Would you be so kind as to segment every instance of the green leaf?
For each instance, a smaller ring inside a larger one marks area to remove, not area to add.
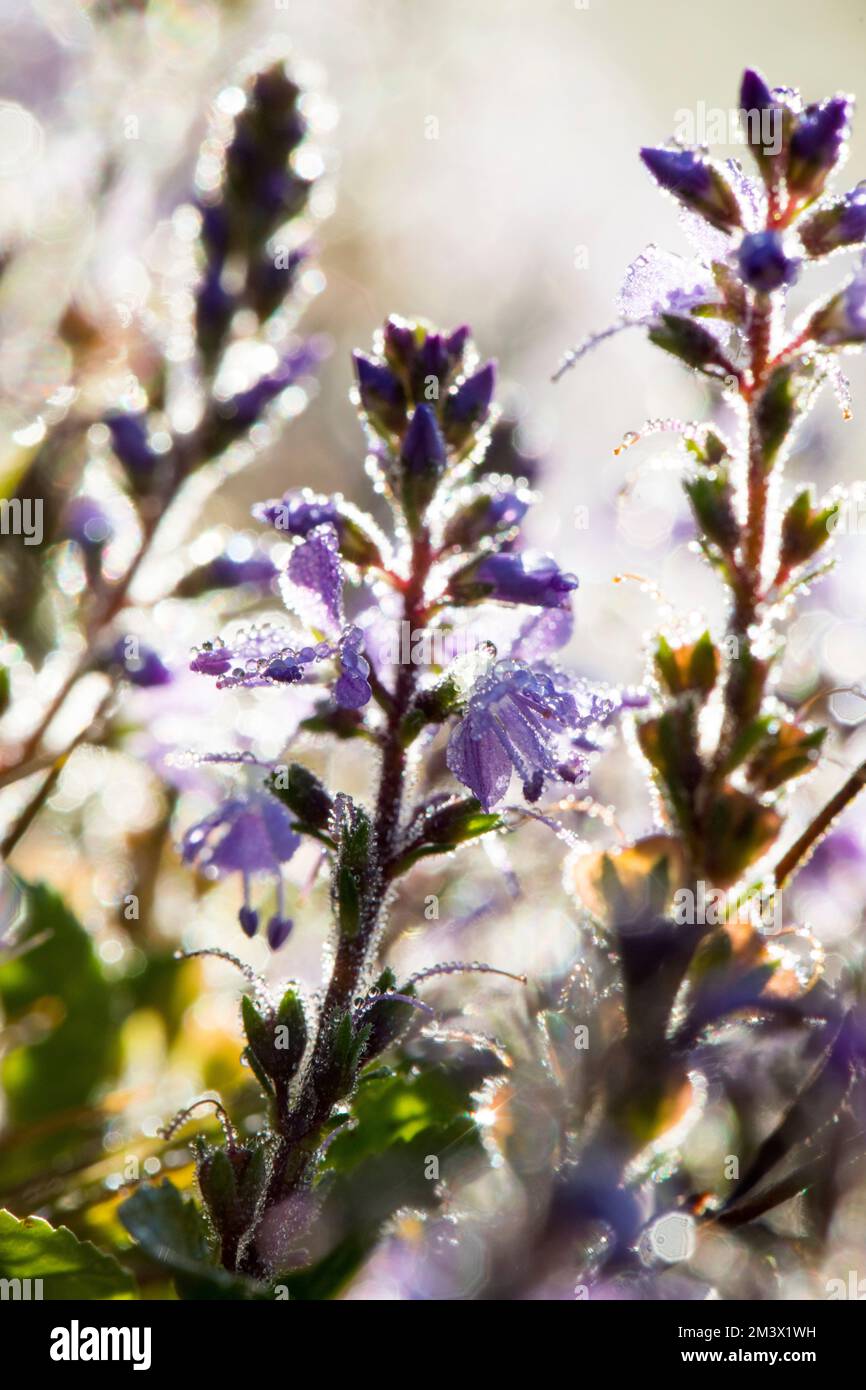
[[[205,1219],[192,1198],[184,1198],[178,1189],[166,1179],[159,1185],[141,1184],[120,1207],[118,1213],[120,1221],[136,1242],[153,1261],[172,1272],[182,1298],[201,1299],[247,1299],[267,1296],[265,1289],[216,1265],[210,1248]]]
[[[696,642],[672,648],[663,635],[659,637],[655,655],[655,661],[657,672],[668,693],[674,696],[695,693],[706,696],[715,684],[720,666],[719,655],[707,630]]]
[[[117,1040],[111,988],[95,952],[91,938],[55,892],[42,883],[26,887],[27,923],[20,942],[44,935],[45,941],[0,968],[0,998],[8,1023],[22,1022],[38,1008],[40,1020],[46,1019],[49,1027],[36,1041],[12,1049],[4,1059],[1,1072],[9,1119],[16,1125],[32,1124],[56,1113],[90,1103],[98,1087],[114,1076],[117,1060]]]
[[[135,1298],[136,1290],[134,1279],[112,1256],[101,1251],[89,1241],[81,1241],[66,1227],[52,1227],[47,1221],[35,1216],[19,1219],[5,1209],[0,1211],[0,1279],[42,1279],[42,1297],[46,1300],[107,1300]]]
[[[452,852],[460,845],[502,828],[505,824],[499,813],[483,811],[477,799],[473,797],[453,797],[441,804],[421,807],[409,824],[402,847],[389,869],[389,878],[396,878],[404,873],[421,858]]]
[[[469,1113],[470,1095],[442,1066],[413,1074],[397,1074],[372,1081],[358,1092],[351,1106],[356,1125],[335,1139],[328,1150],[327,1165],[344,1174],[354,1171],[367,1161],[382,1156],[397,1147],[406,1155],[422,1150],[426,1153],[439,1152],[462,1139],[470,1145],[477,1144],[477,1131]],[[424,1184],[420,1164],[417,1175],[422,1179],[416,1199],[426,1197],[425,1205],[429,1205],[434,1184]]]
[[[692,319],[669,313],[662,313],[648,334],[650,341],[677,357],[693,368],[715,373],[719,371],[726,375],[737,376],[734,367],[724,355],[715,336]]]
[[[838,501],[823,507],[813,507],[811,488],[805,488],[798,493],[788,507],[783,517],[781,533],[779,577],[786,577],[793,568],[810,560],[831,537],[840,512]]]
[[[333,802],[323,783],[308,769],[301,764],[293,763],[273,771],[265,783],[267,788],[296,818],[295,824],[297,829],[316,835],[330,845],[334,844],[329,835],[323,834],[327,829],[333,810]]]
[[[683,485],[697,522],[709,541],[717,545],[723,554],[730,554],[736,546],[739,536],[739,526],[734,512],[733,493],[727,469],[719,468],[684,480]]]
[[[759,398],[755,413],[755,418],[765,470],[769,473],[789,433],[799,408],[799,392],[794,365],[787,364],[777,368],[771,375]]]

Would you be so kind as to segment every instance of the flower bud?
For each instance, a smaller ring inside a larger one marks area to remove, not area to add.
[[[798,394],[794,364],[784,364],[771,374],[758,400],[755,412],[755,420],[761,445],[761,455],[768,473],[771,469],[779,452],[787,438],[798,410]]]
[[[401,475],[400,494],[409,527],[414,531],[418,528],[433,497],[447,465],[447,456],[445,442],[433,411],[427,404],[417,405],[403,440],[400,456]]]
[[[530,494],[514,490],[506,490],[495,494],[485,493],[451,516],[445,528],[443,539],[443,546],[467,549],[478,543],[486,536],[496,535],[520,525],[530,505]]]
[[[487,419],[495,387],[496,371],[494,362],[488,362],[474,374],[466,379],[445,398],[442,414],[444,435],[450,447],[460,449],[472,438],[476,431]]]
[[[578,579],[574,574],[562,572],[553,557],[536,551],[517,552],[499,552],[486,555],[459,570],[451,578],[448,595],[453,601],[466,603],[487,600],[529,605],[545,608],[558,608],[567,605],[569,593],[578,587]]]
[[[159,457],[150,447],[148,440],[147,414],[114,413],[104,418],[111,435],[112,448],[138,491],[146,490],[157,468]]]
[[[866,181],[828,206],[818,210],[798,228],[800,238],[809,255],[813,257],[823,256],[841,247],[857,245],[866,240]]]
[[[326,829],[333,811],[333,802],[322,782],[308,769],[301,764],[293,763],[286,768],[277,770],[271,775],[266,784],[271,792],[292,812],[297,824],[302,828],[310,826],[320,830]]]
[[[778,183],[784,166],[784,159],[796,116],[788,104],[771,90],[761,74],[752,69],[745,69],[741,83],[739,109],[746,141],[759,167],[765,183],[770,188]]]
[[[745,235],[736,254],[741,277],[750,288],[761,293],[769,293],[795,283],[799,272],[800,261],[786,256],[781,235],[773,231],[764,231]]]
[[[640,153],[645,165],[662,188],[671,193],[687,208],[703,217],[720,231],[728,232],[742,225],[741,211],[733,190],[716,167],[698,153],[684,149],[658,148],[644,147]]]
[[[148,688],[169,684],[172,680],[172,675],[155,650],[136,640],[133,644],[128,637],[120,637],[110,652],[110,662],[122,667],[124,678],[139,688]]]
[[[804,488],[794,499],[787,508],[782,521],[780,548],[780,575],[785,576],[795,567],[806,562],[827,542],[831,535],[834,521],[840,511],[838,503],[818,508],[813,507],[810,489]]]
[[[807,330],[808,336],[822,345],[834,347],[860,344],[866,341],[866,273],[856,276],[813,315]]]
[[[815,198],[822,190],[827,178],[839,161],[849,129],[852,102],[846,97],[838,96],[821,103],[809,106],[799,118],[791,137],[786,176],[788,190],[803,200]]]
[[[406,422],[406,396],[402,385],[390,368],[377,363],[356,350],[353,355],[360,404],[373,428],[380,434],[388,435],[402,432]]]

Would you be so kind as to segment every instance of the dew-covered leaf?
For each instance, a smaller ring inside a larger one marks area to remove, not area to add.
[[[46,1221],[34,1215],[19,1219],[6,1209],[0,1212],[0,1277],[4,1280],[42,1280],[41,1297],[46,1300],[109,1300],[136,1297],[135,1281],[114,1257],[101,1251],[89,1241],[81,1241],[66,1226],[53,1227]]]
[[[233,1275],[216,1264],[210,1246],[205,1218],[192,1198],[184,1196],[168,1179],[157,1185],[141,1184],[121,1206],[118,1213],[121,1223],[141,1248],[151,1259],[174,1275],[179,1294],[186,1299],[246,1299],[267,1296],[265,1289],[240,1276]]]

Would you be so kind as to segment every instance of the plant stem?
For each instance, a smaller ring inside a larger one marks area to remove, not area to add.
[[[382,739],[382,761],[373,821],[373,855],[380,871],[375,878],[375,886],[362,905],[360,928],[354,936],[340,939],[318,1023],[316,1039],[300,1092],[292,1105],[286,1095],[276,1107],[278,1138],[259,1222],[247,1236],[239,1264],[244,1271],[264,1278],[267,1273],[255,1249],[255,1237],[262,1217],[303,1182],[310,1162],[318,1148],[321,1130],[339,1097],[320,1082],[329,1061],[333,1021],[347,1011],[362,984],[371,944],[378,928],[389,884],[386,870],[397,848],[408,755],[402,736],[402,726],[415,694],[418,668],[410,661],[400,665]],[[425,587],[433,557],[426,530],[412,543],[411,574],[403,589],[403,619],[413,631],[422,617]]]
[[[130,587],[149,551],[159,523],[171,498],[159,511],[155,511],[145,522],[140,546],[126,572],[113,588],[101,596],[89,618],[84,635],[85,650],[73,667],[49,704],[36,728],[29,736],[18,758],[12,766],[12,771],[32,760],[38,752],[46,732],[80,678],[87,672],[92,656],[92,647],[102,631],[117,615],[125,605]]]
[[[778,892],[828,829],[837,816],[851,803],[866,784],[866,761],[855,770],[778,862],[774,874],[775,887]]]

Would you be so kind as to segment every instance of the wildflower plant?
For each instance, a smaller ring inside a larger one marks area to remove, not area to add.
[[[275,719],[295,688],[311,683],[322,693],[314,713],[299,729],[371,744],[376,790],[368,805],[326,786],[301,761],[260,769],[260,789],[229,800],[185,834],[183,857],[244,880],[239,926],[252,937],[260,918],[250,899],[250,880],[264,871],[280,884],[281,868],[308,835],[326,847],[335,937],[324,997],[314,1003],[293,985],[274,998],[261,982],[242,1000],[247,1059],[267,1095],[271,1123],[243,1144],[229,1127],[225,1147],[202,1146],[198,1163],[199,1185],[225,1268],[264,1281],[279,1276],[318,1204],[317,1188],[328,1149],[339,1128],[353,1122],[352,1097],[411,1024],[433,1010],[420,996],[424,981],[435,974],[495,967],[451,962],[400,980],[378,954],[388,902],[419,858],[445,854],[506,826],[502,805],[515,772],[528,803],[538,802],[547,781],[572,785],[583,776],[587,755],[578,742],[608,722],[622,701],[557,668],[551,660],[571,631],[570,595],[578,583],[549,557],[515,549],[524,506],[515,501],[526,480],[499,475],[477,481],[494,417],[494,367],[478,364],[467,328],[441,334],[423,323],[389,319],[369,354],[355,354],[356,402],[367,437],[368,471],[392,513],[390,535],[343,499],[296,491],[256,506],[255,515],[293,538],[280,589],[295,623],[249,627],[200,644],[191,669],[223,688],[271,688]],[[501,606],[512,631],[501,651],[490,641],[474,642],[445,666],[396,653],[388,632],[395,625],[457,641],[468,615]],[[449,787],[409,803],[416,761],[435,739],[445,739]],[[282,948],[293,928],[281,906],[266,926],[270,947]]]
[[[820,946],[785,911],[783,891],[862,784],[862,768],[786,849],[785,819],[799,781],[814,769],[829,732],[780,695],[776,683],[785,630],[798,600],[832,567],[832,539],[842,495],[785,483],[785,462],[820,385],[828,379],[848,402],[839,358],[866,342],[862,319],[863,271],[856,266],[839,288],[788,323],[787,292],[811,265],[845,249],[863,251],[862,190],[833,194],[830,184],[843,163],[854,103],[842,95],[809,105],[748,69],[743,78],[740,106],[754,167],[718,163],[703,151],[677,146],[643,149],[640,158],[661,189],[677,200],[699,257],[691,262],[652,247],[629,269],[621,300],[621,324],[645,327],[648,339],[718,388],[735,421],[730,438],[714,423],[676,426],[682,435],[683,485],[695,528],[695,544],[728,593],[726,628],[714,633],[685,613],[653,638],[648,672],[654,702],[634,723],[635,753],[653,790],[657,821],[651,832],[622,848],[572,860],[572,884],[600,937],[603,976],[612,950],[621,1009],[614,1026],[586,996],[591,947],[566,984],[563,997],[583,1025],[602,1033],[606,1055],[589,1078],[572,1058],[577,1125],[542,1241],[554,1249],[578,1228],[585,1237],[583,1279],[603,1289],[634,1277],[650,1298],[661,1270],[692,1253],[697,1236],[741,1229],[805,1189],[818,1207],[859,1149],[863,1058],[862,1006],[853,972],[832,992],[822,980]],[[742,1141],[698,1191],[677,1147],[713,1088],[734,1106]],[[757,1115],[762,1093],[742,1087],[742,1050],[772,1070],[779,1038],[803,1057],[775,1128]],[[782,133],[772,150],[762,137],[770,119]],[[559,376],[599,337],[568,354]],[[689,1238],[670,1241],[678,1222]]]

